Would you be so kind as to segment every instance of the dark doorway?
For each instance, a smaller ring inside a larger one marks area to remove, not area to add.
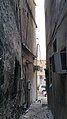
[[[17,92],[17,88],[18,80],[20,79],[21,75],[21,67],[18,60],[15,58],[15,63],[14,76],[13,86],[12,91],[12,98],[13,100],[16,96]]]

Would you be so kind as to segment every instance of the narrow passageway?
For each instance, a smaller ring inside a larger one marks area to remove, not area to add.
[[[45,76],[46,60],[46,48],[45,29],[45,10],[44,5],[45,0],[0,0],[0,47],[0,119],[53,119],[52,113],[51,112],[48,108],[47,103],[47,98],[45,95],[46,89],[47,91],[47,85],[46,87],[47,81]],[[43,88],[41,89],[39,93],[39,87]],[[37,19],[36,17],[37,15]]]
[[[27,113],[21,116],[20,115],[20,119],[53,119],[52,113],[51,112],[48,108],[47,105],[44,105],[43,107],[42,103],[38,102],[36,102],[32,104],[29,109]]]
[[[40,92],[38,90],[38,100],[32,104],[31,104],[29,109],[22,115],[21,114],[20,119],[54,119],[52,114],[48,107],[47,100],[47,96],[45,96]]]

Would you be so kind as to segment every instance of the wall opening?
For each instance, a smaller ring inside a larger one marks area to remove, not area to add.
[[[21,67],[18,60],[15,58],[15,63],[14,76],[13,86],[12,91],[12,99],[14,99],[15,98],[17,93],[17,89],[18,81],[21,76]]]

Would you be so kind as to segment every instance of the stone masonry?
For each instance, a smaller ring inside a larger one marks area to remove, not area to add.
[[[19,93],[20,89],[21,75],[21,64],[22,66],[21,60],[22,62],[21,53],[21,40],[17,27],[15,17],[15,15],[11,6],[11,4],[9,0],[5,1],[7,0],[1,0],[0,3],[0,119],[9,119],[16,118],[18,119],[19,115],[19,112],[18,114],[20,107],[20,98],[18,98],[22,95]]]
[[[27,107],[29,107],[32,102],[36,100],[36,88],[35,84],[36,82],[33,77],[34,75],[33,66],[34,68],[34,60],[36,51],[35,42],[35,28],[36,24],[31,11],[30,9],[32,8],[31,6],[33,6],[33,8],[32,10],[34,14],[35,12],[35,6],[33,3],[33,2],[25,0],[0,0],[0,119],[19,119],[21,113],[22,115],[23,113]],[[34,99],[33,97],[34,94]]]

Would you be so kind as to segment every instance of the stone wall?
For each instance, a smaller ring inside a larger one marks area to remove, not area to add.
[[[19,118],[19,113],[18,113],[20,109],[20,99],[21,93],[19,93],[20,89],[21,75],[21,64],[22,66],[21,60],[22,62],[21,53],[21,40],[18,30],[15,18],[15,15],[13,10],[11,6],[11,4],[9,0],[5,1],[7,0],[1,0],[0,3],[0,119],[10,119],[8,118],[12,119],[12,118],[14,119]]]
[[[29,94],[28,93],[30,100],[27,100],[27,97],[26,100],[27,104],[29,102],[28,106],[29,105],[36,100],[36,85],[35,87],[36,83],[36,79],[34,78],[35,72],[33,70],[34,65],[34,61],[36,53],[36,46],[35,31],[36,26],[33,19],[33,16],[35,20],[35,3],[34,5],[33,1],[29,0],[23,0],[22,9],[21,8],[21,13],[24,13],[22,14],[21,15],[21,20],[24,22],[21,22],[21,24],[22,28],[21,26],[22,31],[21,29],[22,33],[22,43],[23,47],[22,45],[23,52],[22,50],[23,62],[25,72],[24,75],[24,79],[25,79],[27,84],[30,85],[30,89],[26,89],[29,91],[25,94],[27,95],[28,92]],[[26,75],[27,73],[27,77]]]
[[[35,25],[33,20],[30,14],[30,12],[25,0],[21,1],[23,0],[17,1],[19,0],[1,0],[0,3],[0,98],[0,119],[19,119],[20,114],[23,114],[26,108],[30,106],[30,104],[36,100],[36,86],[35,88],[36,83],[34,80],[34,70],[33,72],[35,53],[36,53],[35,40]],[[34,9],[34,13],[35,15],[35,11]],[[33,97],[34,94],[34,99]]]

